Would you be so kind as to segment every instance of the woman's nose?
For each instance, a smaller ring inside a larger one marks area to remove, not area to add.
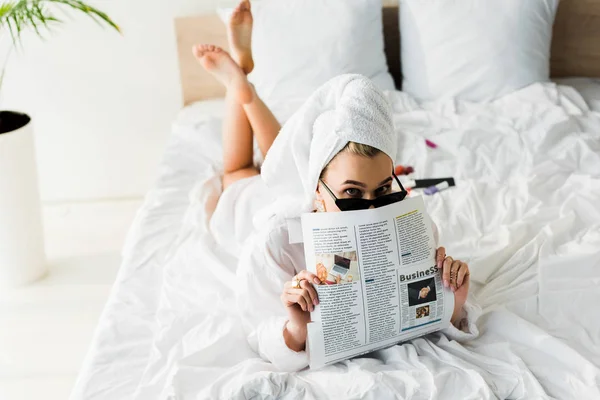
[[[377,196],[374,195],[370,193],[363,195],[363,199],[368,200],[374,200]]]

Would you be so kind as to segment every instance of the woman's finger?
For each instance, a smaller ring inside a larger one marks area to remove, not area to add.
[[[467,264],[463,262],[459,271],[457,279],[457,289],[461,287],[462,285],[466,280],[465,278],[467,278],[468,280],[469,269]]]
[[[445,248],[443,247],[441,247],[437,249],[436,256],[437,266],[440,270],[442,267],[442,266],[444,259],[446,255]]]
[[[306,305],[303,297],[299,294],[297,289],[290,288],[282,293],[281,297],[282,301],[287,308],[296,304],[297,304],[304,310],[306,310]]]
[[[281,300],[286,307],[290,306],[292,303],[291,299],[290,298],[290,293],[288,293],[288,289],[284,289],[284,290],[280,297],[281,299]]]
[[[304,299],[306,303],[307,307],[307,311],[311,311],[310,312],[314,311],[314,304],[309,292],[307,289],[300,289],[301,291],[301,295]]]
[[[306,280],[302,280],[300,284],[303,289],[307,290],[310,296],[311,301],[309,302],[315,306],[319,304],[318,299],[318,295],[314,287],[310,282]]]
[[[305,279],[312,283],[316,284],[320,284],[321,282],[318,277],[314,274],[306,270],[304,270],[299,273],[295,277],[299,280]]]
[[[445,287],[449,287],[450,285],[450,278],[451,266],[453,261],[452,257],[449,256],[444,259],[443,266],[442,265],[443,271],[443,283]]]
[[[309,293],[306,289],[301,289],[293,288],[291,289],[290,289],[289,293],[298,297],[294,297],[298,303],[299,304],[304,304],[305,306],[306,307],[302,307],[304,311],[313,311],[314,309],[313,301],[312,300]]]
[[[294,301],[301,305],[302,309],[305,311],[314,311],[314,307],[313,302],[309,293],[307,289],[303,289],[291,288],[288,292],[292,297]]]
[[[452,263],[450,270],[450,280],[451,286],[454,291],[457,289],[457,278],[460,268],[461,270],[462,262],[459,260],[454,260]]]
[[[303,311],[308,311],[308,305],[304,297],[300,292],[299,294],[300,289],[291,289],[291,290],[288,294],[288,298],[290,305],[297,304],[300,306]]]

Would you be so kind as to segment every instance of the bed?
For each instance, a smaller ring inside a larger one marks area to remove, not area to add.
[[[185,108],[175,120],[156,183],[139,210],[123,249],[123,262],[72,395],[72,399],[336,398],[524,398],[600,398],[600,321],[595,307],[600,301],[600,79],[599,33],[589,21],[600,16],[600,9],[587,1],[563,1],[556,21],[552,60],[553,82],[535,84],[487,104],[446,101],[420,103],[401,91],[388,93],[403,143],[400,159],[423,176],[456,176],[459,189],[427,198],[427,207],[433,219],[447,221],[440,229],[440,241],[472,266],[473,291],[485,312],[478,323],[482,335],[463,346],[440,337],[397,346],[383,358],[377,354],[344,362],[317,372],[308,370],[295,374],[278,372],[249,348],[235,312],[235,257],[216,246],[207,224],[221,190],[219,174],[220,130],[224,105],[221,88],[190,63],[189,48],[198,40],[224,45],[224,28],[216,16],[185,17],[176,21]],[[386,53],[397,85],[401,82],[398,49],[397,5],[384,6]],[[436,151],[426,148],[424,137],[438,144]]]

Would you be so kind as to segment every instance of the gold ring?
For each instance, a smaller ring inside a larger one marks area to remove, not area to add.
[[[297,277],[294,277],[292,281],[292,288],[301,289],[300,282],[301,284],[301,280],[298,280]]]

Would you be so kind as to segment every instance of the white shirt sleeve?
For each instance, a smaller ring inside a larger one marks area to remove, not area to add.
[[[303,246],[296,244],[290,244],[286,224],[284,222],[253,235],[245,244],[239,259],[238,272],[238,297],[237,301],[241,319],[251,347],[264,359],[271,362],[278,370],[290,372],[297,371],[308,366],[308,357],[305,351],[296,352],[288,348],[283,337],[283,332],[287,319],[287,313],[280,298],[285,282],[291,280],[297,271],[304,269],[304,261]]]
[[[479,336],[479,331],[476,322],[482,313],[481,308],[473,300],[470,295],[463,307],[461,316],[457,320],[455,324],[450,324],[450,326],[440,331],[450,339],[460,342],[471,340]]]

